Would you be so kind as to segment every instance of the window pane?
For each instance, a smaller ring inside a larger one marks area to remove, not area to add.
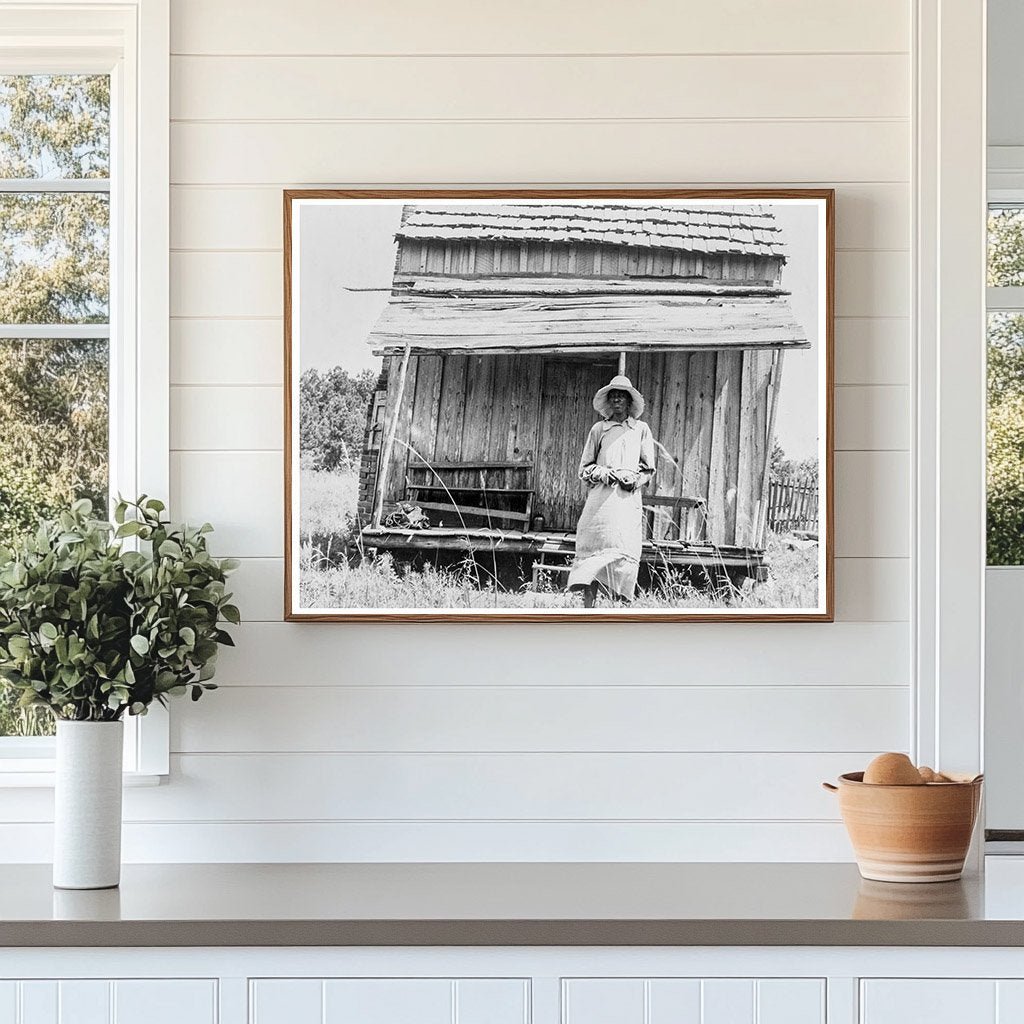
[[[988,218],[988,285],[992,287],[1024,286],[1024,207],[990,207]]]
[[[48,517],[80,496],[91,499],[99,517],[107,515],[108,457],[108,344],[106,340],[0,340],[0,543],[7,545],[32,528],[39,517]],[[17,709],[17,695],[0,683],[0,735],[47,735],[50,727],[49,714],[23,713]]]
[[[0,243],[0,323],[20,324],[75,323],[105,323],[108,318],[109,286],[109,197],[105,194],[75,193],[0,193],[0,224],[4,227]]]
[[[0,75],[0,178],[39,178],[48,180],[109,177],[110,125],[110,98],[109,77],[104,75]]]
[[[1024,314],[993,313],[988,316],[988,414],[987,467],[987,560],[990,565],[1024,565]]]

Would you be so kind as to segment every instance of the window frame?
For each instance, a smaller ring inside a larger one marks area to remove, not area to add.
[[[1007,312],[1024,313],[1024,286],[986,286],[986,318],[990,313]],[[1024,187],[1017,189],[988,190],[986,208],[987,214],[996,209],[1019,208],[1024,213]]]
[[[0,51],[0,74],[110,74],[111,88],[109,357],[110,361],[110,492],[134,496],[142,493],[169,500],[169,0],[124,0],[110,4],[88,0],[0,1],[0,24],[7,29]],[[126,716],[124,770],[127,777],[141,783],[169,773],[169,722],[166,710],[155,704],[146,716]],[[0,786],[52,786],[54,773],[54,741],[50,738],[0,737]],[[0,333],[10,337],[14,325],[0,325]]]

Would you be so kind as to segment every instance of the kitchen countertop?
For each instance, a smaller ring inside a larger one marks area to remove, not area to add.
[[[952,883],[898,884],[863,881],[853,864],[522,863],[125,865],[119,890],[75,892],[52,889],[49,865],[10,865],[0,870],[0,946],[407,946],[411,945],[654,946],[779,945],[1024,946],[1024,858],[989,858],[990,870]]]

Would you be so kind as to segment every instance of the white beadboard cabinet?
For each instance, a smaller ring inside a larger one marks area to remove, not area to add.
[[[825,1024],[825,981],[821,979],[630,978],[626,979],[567,979],[562,982],[562,1021],[566,1024],[694,1024]]]
[[[0,1024],[218,1024],[218,982],[214,979],[91,979],[0,980]]]
[[[915,1024],[919,1021],[929,1024],[1016,1024],[1024,1019],[1024,982],[1017,980],[957,979],[921,981],[922,980],[879,980],[863,981],[861,997],[861,1024]]]
[[[1017,1024],[1024,1019],[1024,961],[1018,948],[608,947],[240,948],[52,949],[0,950],[0,1024]]]

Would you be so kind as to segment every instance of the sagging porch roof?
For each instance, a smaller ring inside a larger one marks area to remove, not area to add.
[[[593,352],[606,351],[809,348],[806,332],[795,320],[786,294],[762,288],[734,294],[671,294],[659,293],[505,296],[428,295],[409,293],[393,296],[367,339],[376,354],[385,355],[403,351],[407,345],[414,354],[446,353],[451,354]]]

